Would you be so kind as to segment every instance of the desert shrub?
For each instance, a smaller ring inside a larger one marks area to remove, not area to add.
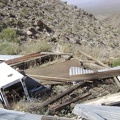
[[[62,52],[65,53],[69,53],[73,52],[73,46],[71,44],[67,43],[64,43],[66,44],[62,45]]]
[[[20,48],[19,44],[11,42],[4,42],[0,43],[0,54],[9,54],[14,55],[19,53],[20,52]]]
[[[0,0],[0,3],[7,4],[8,2],[8,0]]]
[[[120,66],[120,58],[118,59],[113,61],[112,63],[112,67],[119,66]]]
[[[23,49],[21,54],[26,54],[38,52],[47,52],[52,50],[51,44],[50,46],[47,42],[43,41],[36,41],[38,42],[34,42],[26,43],[24,44]]]
[[[2,41],[13,42],[18,42],[16,43],[20,42],[17,40],[18,35],[17,37],[17,31],[15,29],[11,28],[5,28],[5,30],[4,28],[0,34],[0,38]]]

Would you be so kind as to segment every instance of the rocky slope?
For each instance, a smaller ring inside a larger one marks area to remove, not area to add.
[[[96,19],[93,15],[88,13],[83,10],[79,9],[75,6],[71,6],[66,3],[62,2],[58,0],[5,0],[0,0],[0,31],[2,32],[3,29],[9,27],[17,29],[18,39],[22,44],[25,41],[40,40],[44,40],[49,43],[53,45],[54,47],[59,45],[68,44],[68,43],[75,46],[76,47],[84,46],[88,46],[92,48],[95,47],[106,47],[111,49],[118,48],[119,50],[120,45],[119,40],[120,36],[118,32],[114,28],[106,26],[100,21]]]
[[[108,25],[110,25],[114,27],[115,28],[120,29],[120,13],[116,13],[106,16],[98,16],[98,19],[107,24]]]

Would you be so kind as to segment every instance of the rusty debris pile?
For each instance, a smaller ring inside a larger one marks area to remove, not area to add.
[[[114,67],[111,68],[100,61],[85,53],[81,51],[79,51],[82,55],[86,56],[89,60],[81,60],[75,59],[73,55],[69,53],[56,53],[44,52],[31,54],[23,56],[16,57],[11,59],[6,59],[8,60],[1,59],[0,68],[1,79],[0,84],[0,98],[2,106],[7,109],[18,110],[35,114],[44,115],[45,119],[52,119],[50,120],[56,119],[51,116],[59,116],[57,119],[64,120],[71,119],[75,120],[85,118],[83,119],[96,120],[111,120],[116,119],[120,117],[119,111],[120,99],[120,92],[119,94],[120,86],[120,66]],[[67,117],[65,118],[59,118],[60,117]]]

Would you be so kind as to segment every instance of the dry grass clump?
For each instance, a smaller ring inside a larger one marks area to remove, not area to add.
[[[9,54],[14,55],[19,54],[20,50],[20,47],[18,43],[10,42],[4,42],[0,43],[0,54]]]
[[[52,50],[52,49],[51,45],[46,42],[42,40],[40,41],[28,42],[23,45],[23,49],[21,53],[22,54],[26,54],[38,52],[48,52]]]
[[[75,48],[78,49],[74,51],[76,51],[75,56],[77,56],[81,59],[86,59],[86,57],[80,54],[79,51],[80,50],[88,54],[97,59],[101,61],[108,61],[112,58],[120,58],[120,50],[116,49],[111,49],[106,47],[102,48],[104,47],[92,47],[86,46],[82,46],[79,48]]]
[[[24,112],[28,112],[34,114],[44,114],[45,109],[43,107],[42,109],[39,107],[41,103],[42,102],[38,100],[40,99],[36,99],[28,101],[22,100],[12,105],[12,109],[18,111]]]

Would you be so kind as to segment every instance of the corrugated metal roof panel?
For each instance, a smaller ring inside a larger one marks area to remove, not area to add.
[[[91,70],[89,70],[77,67],[71,67],[69,70],[69,75],[73,75],[82,74],[93,73],[93,71]]]

